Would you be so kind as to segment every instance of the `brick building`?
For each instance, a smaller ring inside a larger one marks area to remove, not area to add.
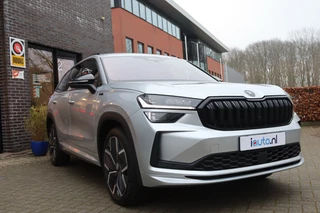
[[[223,78],[223,67],[220,62],[221,54],[227,51],[226,47],[172,0],[97,0],[93,1],[83,0],[72,1],[68,0],[0,0],[0,125],[0,152],[11,152],[24,150],[29,148],[29,137],[24,129],[24,117],[27,117],[31,105],[46,104],[63,74],[81,59],[98,52],[136,52],[168,55],[186,59],[214,75]],[[25,67],[20,63],[25,61]]]

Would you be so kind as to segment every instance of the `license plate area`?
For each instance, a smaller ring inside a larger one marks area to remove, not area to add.
[[[280,132],[278,133],[273,133],[256,135],[244,136],[240,137],[240,151],[243,151],[260,149],[273,147],[285,145],[286,143],[286,137],[285,132]]]

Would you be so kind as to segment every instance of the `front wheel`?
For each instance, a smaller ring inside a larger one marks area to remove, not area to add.
[[[103,163],[102,167],[104,172],[105,181],[110,195],[115,202],[119,205],[126,206],[136,204],[140,201],[143,196],[143,187],[139,183],[137,179],[137,174],[135,173],[137,165],[135,165],[135,156],[133,148],[133,144],[129,142],[126,136],[121,128],[115,128],[110,131],[106,137],[104,142],[103,159]]]
[[[50,127],[49,136],[49,143],[50,147],[49,148],[50,158],[52,165],[56,166],[60,166],[68,164],[70,160],[70,155],[69,155],[65,153],[60,149],[58,137],[56,133],[56,129],[54,124],[53,123]]]

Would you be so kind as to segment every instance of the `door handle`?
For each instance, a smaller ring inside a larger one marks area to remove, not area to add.
[[[73,104],[72,105],[76,102],[75,101],[69,100],[69,104]]]
[[[56,104],[58,102],[55,100],[51,102],[54,104]]]

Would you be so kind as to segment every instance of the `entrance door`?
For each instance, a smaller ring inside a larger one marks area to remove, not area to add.
[[[57,53],[57,59],[58,77],[57,82],[59,83],[64,75],[69,70],[77,63],[78,59],[78,55],[76,54],[63,51],[58,50]]]

